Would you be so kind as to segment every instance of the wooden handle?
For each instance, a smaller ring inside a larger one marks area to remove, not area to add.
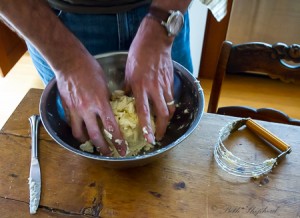
[[[246,125],[251,131],[264,139],[273,145],[281,151],[284,152],[291,148],[290,147],[290,146],[276,136],[260,125],[254,121],[250,119],[246,121]]]

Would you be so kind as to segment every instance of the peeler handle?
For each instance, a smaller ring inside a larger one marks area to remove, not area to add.
[[[282,152],[285,152],[289,150],[290,148],[290,146],[276,136],[260,125],[253,120],[251,119],[250,119],[246,121],[246,125],[252,132],[261,137],[270,143],[277,148]]]

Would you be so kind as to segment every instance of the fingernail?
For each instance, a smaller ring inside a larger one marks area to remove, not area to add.
[[[145,140],[149,143],[153,145],[155,145],[155,137],[151,134],[146,134],[148,135],[144,135]]]
[[[107,138],[111,140],[112,140],[112,134],[110,132],[105,129],[104,128],[104,133]]]
[[[149,126],[148,129],[145,125],[142,129],[143,133],[143,135],[146,141],[151,144],[155,145],[155,138],[151,132],[150,130],[149,132]]]
[[[108,157],[112,156],[112,151],[110,147],[107,148],[109,149],[103,149],[105,148],[100,149],[102,148],[98,146],[95,146],[97,151],[101,154],[100,155],[104,156],[108,156]]]
[[[118,152],[121,156],[125,156],[129,153],[128,144],[125,140],[124,144],[123,141],[124,140],[118,139],[115,140],[116,145],[115,145]]]
[[[146,126],[145,125],[142,129],[143,133],[143,135],[148,135],[149,134],[148,130]]]

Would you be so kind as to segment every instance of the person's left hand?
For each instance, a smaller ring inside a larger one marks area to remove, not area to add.
[[[165,134],[167,126],[175,111],[173,86],[174,78],[173,65],[171,57],[171,49],[173,38],[169,37],[164,27],[155,20],[153,18],[145,17],[141,24],[137,33],[131,45],[128,56],[125,75],[127,90],[131,90],[136,100],[136,108],[140,125],[143,130],[144,138],[150,143],[155,144],[155,140],[161,140]],[[155,139],[150,123],[150,111],[152,108],[156,119],[155,123],[156,127]]]

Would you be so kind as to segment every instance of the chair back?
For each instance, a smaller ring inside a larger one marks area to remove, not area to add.
[[[213,82],[207,112],[242,117],[249,117],[256,119],[295,125],[300,125],[300,120],[291,118],[284,113],[273,108],[263,108],[257,109],[244,106],[233,106],[218,108],[218,104],[224,79],[226,74],[243,73],[253,73],[267,75],[273,79],[279,79],[285,82],[300,84],[300,45],[297,44],[287,45],[283,43],[269,44],[261,42],[252,42],[234,45],[229,41],[224,41],[222,45],[216,71]]]

